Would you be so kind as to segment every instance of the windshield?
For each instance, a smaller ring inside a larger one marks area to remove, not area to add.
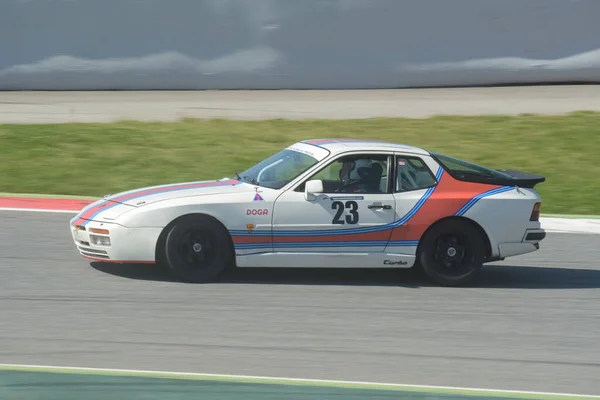
[[[257,185],[274,189],[279,189],[283,187],[298,176],[319,162],[319,159],[299,151],[293,150],[288,148],[262,161],[243,172],[238,174],[238,178],[250,183]]]
[[[441,154],[432,152],[432,154],[442,166],[452,174],[461,175],[475,175],[483,177],[496,178],[509,179],[513,178],[511,176],[495,170],[462,160]]]

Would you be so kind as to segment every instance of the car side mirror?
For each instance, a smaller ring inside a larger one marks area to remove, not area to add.
[[[323,184],[322,180],[311,180],[306,182],[305,187],[305,200],[309,201],[313,201],[316,199],[316,195],[323,193]]]

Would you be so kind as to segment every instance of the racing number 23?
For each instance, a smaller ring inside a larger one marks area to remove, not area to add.
[[[340,201],[334,201],[332,204],[332,209],[337,210],[332,222],[334,224],[343,224],[347,223],[350,224],[357,224],[359,220],[358,205],[356,201],[346,201],[345,205]],[[341,218],[344,213],[344,208],[349,209],[349,215],[345,215],[345,222]]]

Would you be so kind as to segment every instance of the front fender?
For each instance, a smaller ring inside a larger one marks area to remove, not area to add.
[[[225,196],[203,196],[201,200],[197,199],[193,202],[188,199],[180,199],[154,203],[139,207],[122,215],[118,223],[128,227],[158,227],[163,228],[179,217],[190,214],[205,214],[217,220],[228,230],[247,230],[247,225],[252,224],[258,229],[270,229],[272,223],[273,203],[271,199],[276,197],[277,193],[264,191],[261,195],[265,198],[260,201],[254,201],[254,194],[249,195],[245,193]]]
[[[132,228],[143,228],[156,227],[163,228],[170,224],[173,220],[185,215],[196,214],[204,214],[212,217],[219,221],[226,226],[225,221],[222,220],[223,208],[216,205],[197,204],[192,206],[188,205],[155,207],[141,207],[124,214],[118,219],[118,223],[124,226]]]

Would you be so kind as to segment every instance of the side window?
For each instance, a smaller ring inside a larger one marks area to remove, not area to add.
[[[396,179],[394,191],[396,193],[422,189],[431,187],[437,183],[436,179],[425,163],[421,160],[417,158],[412,157],[396,156]]]
[[[314,175],[306,180],[323,180],[324,193],[387,193],[387,185],[388,156],[376,154],[374,155],[354,155],[341,157],[336,160]],[[304,190],[304,185],[301,185],[297,190]]]

